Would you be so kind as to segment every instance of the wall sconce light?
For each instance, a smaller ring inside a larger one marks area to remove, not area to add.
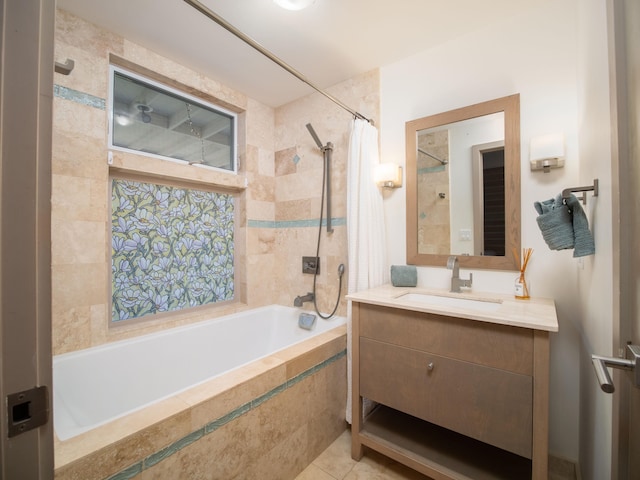
[[[538,170],[542,170],[547,173],[553,168],[560,168],[564,166],[565,159],[564,134],[550,134],[532,138],[530,144],[530,163],[532,171]]]
[[[381,187],[388,188],[398,188],[402,186],[402,167],[393,163],[382,163],[375,166],[374,179],[376,184]]]

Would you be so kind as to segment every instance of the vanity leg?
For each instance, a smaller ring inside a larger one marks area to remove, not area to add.
[[[538,330],[534,330],[534,382],[533,407],[532,478],[536,480],[548,479],[548,433],[549,411],[549,332]]]
[[[359,395],[354,392],[354,396],[352,414],[351,439],[351,448],[352,452],[351,455],[354,460],[359,461],[362,457],[364,453],[364,449],[359,437],[359,433],[362,427],[362,400]]]
[[[364,452],[364,448],[358,438],[358,435],[353,435],[352,433],[352,443],[351,456],[353,460],[360,461],[363,456]]]
[[[360,304],[355,301],[352,305],[352,333],[351,337],[352,369],[352,419],[351,434],[352,456],[354,460],[359,461],[363,455],[363,447],[359,437],[359,434],[362,428],[363,410],[362,400],[360,396],[359,385],[360,385],[359,378],[359,330]]]

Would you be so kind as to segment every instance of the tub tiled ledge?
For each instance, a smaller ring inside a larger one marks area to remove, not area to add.
[[[122,340],[163,331],[169,328],[185,326],[195,324],[213,318],[217,318],[247,311],[253,308],[243,302],[237,302],[208,308],[197,314],[190,312],[174,315],[172,320],[163,319],[157,320],[151,320],[139,323],[117,325],[108,327],[106,331],[100,334],[93,346]]]
[[[558,325],[554,299],[532,297],[526,300],[517,300],[513,295],[509,295],[474,291],[459,293],[453,293],[443,290],[415,287],[408,288],[389,285],[378,287],[348,295],[347,299],[363,303],[456,317],[493,323],[553,332],[558,332]],[[407,294],[415,294],[471,300],[481,302],[496,303],[496,308],[487,311],[470,307],[466,308],[458,304],[454,305],[445,305],[416,300],[417,296]]]
[[[346,326],[342,325],[317,336],[194,387],[173,397],[161,401],[65,441],[55,440],[55,480],[78,479],[137,479],[141,473],[235,419],[251,411],[312,375],[338,362],[346,362]],[[341,431],[327,433],[327,437],[337,437]],[[344,402],[334,410],[344,411]],[[345,424],[338,422],[339,428],[345,429]]]

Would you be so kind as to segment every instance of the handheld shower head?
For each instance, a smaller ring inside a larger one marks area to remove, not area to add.
[[[319,149],[323,150],[323,145],[312,126],[309,122],[307,125],[306,123],[306,127],[313,138]]]

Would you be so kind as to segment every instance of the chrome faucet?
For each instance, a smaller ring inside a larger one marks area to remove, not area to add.
[[[469,279],[461,279],[459,276],[459,264],[458,260],[456,256],[449,256],[447,263],[447,268],[452,270],[451,287],[450,291],[458,293],[461,292],[461,287],[467,288],[471,288],[472,284],[472,273],[470,273]]]
[[[302,307],[304,302],[309,302],[314,301],[314,295],[312,292],[308,292],[306,295],[302,296],[297,296],[294,301],[294,306],[297,307]]]

